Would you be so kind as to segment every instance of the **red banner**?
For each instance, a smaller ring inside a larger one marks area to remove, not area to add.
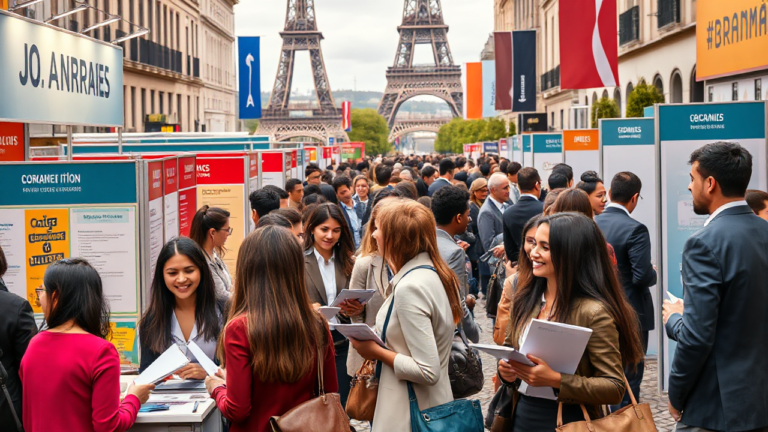
[[[5,162],[16,162],[25,161],[25,151],[24,128],[24,123],[8,123],[0,122],[0,161]]]
[[[618,72],[617,1],[605,0],[571,0],[559,3],[560,68],[562,89],[585,89],[599,87],[615,87],[619,81]]]
[[[347,101],[342,102],[342,127],[346,132],[350,132],[352,130],[351,119],[351,102]]]

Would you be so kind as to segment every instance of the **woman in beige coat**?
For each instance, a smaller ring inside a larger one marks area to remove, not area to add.
[[[378,212],[373,235],[377,242],[379,251],[395,274],[391,282],[392,292],[382,305],[376,319],[376,331],[382,332],[390,304],[394,302],[386,336],[387,349],[371,341],[351,341],[353,346],[363,358],[376,360],[383,363],[372,432],[411,430],[410,411],[407,383],[412,382],[420,411],[450,402],[453,398],[448,373],[448,366],[454,330],[461,317],[461,308],[457,278],[440,256],[438,251],[434,218],[427,208],[415,202],[399,199],[386,201]],[[416,268],[424,265],[432,268]]]

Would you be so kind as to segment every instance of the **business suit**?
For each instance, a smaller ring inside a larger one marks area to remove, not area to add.
[[[456,275],[459,280],[460,296],[463,313],[461,324],[466,336],[472,343],[479,343],[480,330],[473,317],[466,305],[465,300],[468,289],[468,279],[466,269],[466,256],[464,251],[447,232],[437,228],[437,244],[440,255]]]
[[[352,323],[364,323],[370,326],[374,326],[377,314],[384,301],[390,294],[389,287],[389,271],[383,259],[379,254],[373,255],[361,256],[356,259],[350,280],[349,289],[354,290],[360,290],[371,289],[375,290],[374,296],[364,305],[364,309],[362,314],[351,318]],[[350,346],[347,361],[347,372],[351,377],[357,372],[362,365],[364,360],[357,352],[354,348]]]
[[[22,387],[19,375],[19,371],[21,360],[27,349],[28,344],[37,331],[32,309],[28,301],[3,289],[4,285],[0,283],[0,349],[2,353],[0,360],[8,375],[7,388],[13,402],[14,408],[20,421],[22,417]],[[0,430],[7,431],[16,431],[16,424],[4,393],[0,390]]]
[[[540,201],[530,196],[521,196],[517,203],[508,209],[503,216],[503,228],[505,252],[508,259],[512,262],[517,262],[519,258],[519,254],[522,243],[523,229],[526,223],[533,217],[542,214],[543,210],[543,203]]]
[[[349,210],[343,203],[339,202],[338,207],[342,210],[351,234],[356,248],[360,247],[360,243],[363,233],[363,220],[365,216],[365,206],[357,203],[353,200],[353,210],[358,219],[357,233],[351,232],[353,230],[353,226],[351,222],[351,218],[349,214]]]
[[[478,255],[483,256],[481,255],[490,250],[494,239],[503,232],[504,226],[502,219],[502,213],[489,196],[484,202],[478,214],[478,219],[477,223],[479,234],[480,245],[482,246],[482,251],[478,251]],[[481,279],[480,286],[481,291],[486,294],[488,284],[490,280],[491,270],[487,263],[480,261],[479,263]]]
[[[379,383],[372,432],[411,431],[407,382],[411,382],[417,397],[420,411],[453,401],[453,397],[448,372],[449,359],[455,327],[450,302],[438,274],[430,269],[418,269],[406,274],[416,267],[424,265],[433,266],[428,254],[422,252],[405,264],[392,279],[393,293],[385,301],[376,317],[376,331],[382,332],[390,304],[394,301],[385,341],[389,348],[397,354],[394,361],[394,368],[383,365]]]
[[[671,314],[665,328],[669,337],[678,343],[672,362],[669,383],[669,400],[673,407],[682,411],[682,423],[688,426],[720,431],[747,431],[768,427],[768,369],[764,366],[768,351],[764,342],[768,339],[768,319],[764,308],[768,301],[768,291],[765,284],[768,279],[768,226],[743,201],[738,205],[722,210],[701,229],[687,240],[683,251],[682,262],[684,314]]]
[[[428,196],[432,197],[437,191],[443,187],[447,186],[451,186],[452,184],[450,181],[442,177],[440,177],[437,179],[429,186],[428,191]]]
[[[305,253],[305,263],[306,285],[311,303],[318,303],[322,306],[329,306],[326,290],[322,275],[315,253],[314,247],[310,247]],[[342,405],[345,405],[349,393],[351,377],[347,373],[346,363],[348,354],[349,345],[349,341],[335,329],[331,331],[334,343],[336,358],[335,357],[339,389]],[[334,257],[334,264],[336,287],[336,295],[349,287],[349,279],[345,274],[343,270],[343,265]],[[339,315],[336,316],[340,323],[350,323],[349,319]]]

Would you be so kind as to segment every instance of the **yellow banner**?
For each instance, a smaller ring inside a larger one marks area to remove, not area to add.
[[[233,277],[234,277],[238,251],[246,235],[246,231],[252,222],[249,220],[244,220],[245,200],[243,186],[235,185],[198,185],[197,190],[197,204],[198,208],[207,205],[224,209],[230,212],[230,227],[234,230],[224,246],[227,252],[223,259]]]
[[[7,0],[0,0],[0,9],[5,10],[7,10],[9,6],[9,1]]]
[[[43,313],[35,289],[43,285],[43,278],[48,265],[70,256],[70,242],[69,209],[35,209],[33,210],[25,210],[25,236],[27,287],[27,298],[32,306],[35,313]]]
[[[768,4],[762,0],[699,0],[697,7],[697,79],[701,81],[765,68],[768,64],[768,26]]]

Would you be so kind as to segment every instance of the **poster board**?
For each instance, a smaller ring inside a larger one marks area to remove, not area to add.
[[[531,134],[531,166],[537,169],[542,181],[542,185],[546,186],[553,167],[557,164],[563,162],[563,136],[559,133],[553,134]]]
[[[656,125],[656,145],[659,158],[660,200],[660,231],[662,284],[661,292],[667,290],[677,297],[683,298],[682,273],[682,254],[685,243],[689,237],[702,228],[708,216],[694,214],[692,196],[687,188],[690,182],[688,161],[691,153],[706,144],[719,141],[735,141],[748,150],[753,156],[753,168],[749,189],[765,190],[768,183],[766,173],[766,102],[739,102],[708,104],[655,105]],[[668,390],[669,375],[676,344],[667,338],[666,332],[662,332],[663,338],[660,363],[663,373],[659,374],[662,391]]]
[[[290,177],[293,178],[299,178],[298,171],[298,151],[295,149],[291,150],[290,149],[291,163],[291,173]],[[281,188],[285,188],[285,183],[282,184]]]
[[[164,240],[166,243],[172,239],[179,236],[179,201],[178,178],[179,174],[178,167],[178,157],[172,157],[163,161],[163,167],[164,171],[163,175],[164,185],[163,197],[164,203],[164,210],[163,214],[164,222]]]
[[[592,170],[593,171],[600,172],[599,129],[583,129],[581,130],[567,130],[563,131],[563,155],[564,162],[572,167],[575,179],[579,179],[582,173]],[[606,179],[606,184],[611,183]]]
[[[488,155],[499,155],[499,143],[497,142],[483,142],[482,145],[482,153],[484,153]]]
[[[651,258],[654,265],[659,264],[658,217],[658,183],[656,173],[656,154],[653,118],[628,118],[626,119],[601,119],[599,123],[601,163],[600,173],[605,183],[606,189],[610,189],[611,180],[618,172],[629,171],[637,175],[642,181],[641,198],[630,216],[642,223],[647,227],[651,241]],[[659,337],[662,326],[657,322],[655,330],[649,333],[648,355],[657,355],[659,351]],[[656,317],[661,315],[661,296],[657,286],[650,287]],[[662,278],[659,272],[658,279]]]
[[[182,236],[189,236],[191,224],[192,220],[197,209],[197,188],[196,165],[196,156],[191,155],[187,156],[180,156],[178,159],[178,165],[179,175],[178,179],[179,185],[179,235]]]
[[[522,154],[519,161],[523,167],[532,167],[533,165],[532,149],[531,148],[532,135],[528,134],[523,134],[520,139],[522,143],[521,150]]]
[[[258,153],[260,158],[259,169],[259,189],[267,185],[274,185],[283,189],[288,179],[292,178],[291,174],[292,170],[292,150],[271,150],[269,151],[263,151]]]

